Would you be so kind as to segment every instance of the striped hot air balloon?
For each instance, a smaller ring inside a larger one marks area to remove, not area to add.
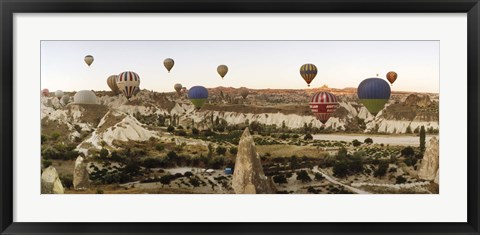
[[[302,77],[306,82],[309,87],[310,85],[310,84],[313,80],[317,74],[317,67],[313,64],[305,64],[300,67],[300,73]]]
[[[310,108],[312,112],[321,123],[324,124],[327,122],[330,117],[332,113],[334,113],[338,106],[338,101],[336,96],[328,92],[318,92],[313,95],[309,103]]]
[[[126,71],[119,74],[116,83],[118,88],[125,96],[128,100],[134,94],[135,90],[139,87],[140,83],[140,78],[138,74],[134,72],[130,71]]]
[[[190,100],[197,110],[201,109],[204,104],[208,98],[208,91],[205,87],[201,86],[193,86],[195,87],[191,87],[188,92],[188,96]]]
[[[118,77],[118,75],[112,75],[107,78],[107,84],[112,91],[115,95],[119,94],[119,89],[117,85],[116,81]]]
[[[391,93],[390,86],[385,80],[378,78],[369,78],[362,81],[359,85],[357,90],[357,94],[359,98],[361,103],[366,107],[371,114],[375,116],[378,112],[382,110],[384,106],[388,101]]]
[[[394,83],[397,78],[397,73],[393,71],[391,71],[387,73],[386,76],[387,80],[392,84]]]

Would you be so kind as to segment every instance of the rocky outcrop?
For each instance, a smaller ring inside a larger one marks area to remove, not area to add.
[[[250,133],[248,128],[246,128],[241,137],[239,144],[235,165],[232,183],[232,186],[236,194],[266,194],[275,193],[276,189],[270,181],[265,175],[260,160],[258,153],[256,151],[254,140]]]
[[[410,94],[406,99],[404,103],[407,107],[408,106],[427,107],[432,104],[432,101],[431,101],[429,96],[428,95],[420,96],[414,94]]]
[[[44,170],[41,176],[41,193],[44,194],[63,194],[64,192],[64,188],[61,182],[58,174],[55,168],[51,166],[50,166]]]
[[[87,165],[84,161],[84,157],[78,156],[75,162],[75,166],[73,176],[73,186],[75,190],[83,190],[88,188],[89,184],[89,174],[87,169]]]
[[[420,168],[418,175],[421,179],[432,181],[437,181],[438,183],[438,176],[437,176],[439,169],[439,142],[437,138],[433,136],[430,140],[429,144],[427,146]]]

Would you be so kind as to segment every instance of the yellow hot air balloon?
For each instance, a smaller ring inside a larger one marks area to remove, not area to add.
[[[119,89],[116,83],[116,81],[118,77],[118,75],[112,75],[107,78],[107,84],[114,94],[116,95],[120,93]]]
[[[310,86],[310,84],[313,80],[317,74],[317,67],[313,64],[303,64],[300,69],[300,73],[303,79],[304,79],[308,86]]]
[[[225,65],[220,65],[217,67],[217,71],[218,73],[222,78],[223,80],[224,76],[228,73],[228,67]]]
[[[172,69],[174,65],[174,60],[170,58],[166,58],[163,62],[163,63],[165,67],[168,71],[169,73],[171,69]]]
[[[94,61],[94,57],[92,55],[89,55],[85,56],[84,60],[86,64],[90,67],[90,66],[93,62]]]

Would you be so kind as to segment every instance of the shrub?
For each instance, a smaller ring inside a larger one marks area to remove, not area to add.
[[[386,162],[382,162],[378,165],[380,166],[375,170],[374,175],[374,177],[381,177],[386,175],[388,168],[388,163]]]
[[[184,175],[185,177],[189,177],[193,176],[193,173],[189,171],[185,172]]]
[[[297,178],[295,179],[302,181],[303,183],[310,182],[312,180],[307,172],[308,171],[303,170],[299,170],[301,171],[297,172]]]
[[[238,150],[238,148],[236,147],[231,147],[229,150],[229,152],[233,155],[237,154]]]
[[[315,178],[314,176],[315,180],[320,181],[326,178],[322,175],[322,174],[317,172],[316,174],[315,172]]]
[[[399,176],[397,177],[396,178],[396,184],[402,184],[406,182],[407,181],[406,178],[402,177],[404,176]]]
[[[368,144],[372,144],[373,142],[374,141],[370,138],[366,138],[364,141],[364,143]]]
[[[61,135],[57,132],[55,132],[51,134],[51,139],[53,140],[57,140],[60,136]]]
[[[413,156],[415,153],[413,148],[409,146],[401,150],[401,154],[404,156]]]
[[[356,139],[355,138],[352,142],[352,145],[355,147],[357,147],[361,145],[362,143]]]
[[[197,178],[193,177],[192,176],[189,180],[189,182],[193,187],[197,187],[200,186],[200,182]]]
[[[197,135],[201,132],[196,128],[192,128],[192,133],[193,135]]]
[[[186,131],[182,129],[183,130],[178,130],[176,133],[176,135],[181,136],[186,136],[187,135]]]
[[[66,188],[70,189],[73,185],[73,175],[71,174],[68,174],[60,176],[60,180],[62,183],[62,185]]]
[[[167,153],[167,159],[170,161],[174,161],[178,156],[176,152],[175,151],[171,151]]]
[[[159,143],[157,145],[156,143],[155,149],[158,151],[163,151],[165,148],[163,144]]]
[[[216,149],[216,153],[220,155],[224,155],[225,154],[227,150],[226,148],[222,146],[218,146]]]
[[[100,150],[99,156],[100,154],[100,158],[106,158],[107,157],[109,153],[107,149],[103,148]]]
[[[287,183],[287,179],[286,179],[285,175],[281,174],[277,175],[276,175],[272,177],[273,181],[278,184],[282,184]]]
[[[346,162],[342,161],[338,162],[339,161],[335,162],[333,168],[333,172],[334,176],[340,177],[344,177],[348,175],[349,172],[348,165]]]
[[[165,175],[160,177],[160,183],[162,184],[162,188],[165,185],[169,185],[173,177],[170,175]]]
[[[304,140],[313,140],[313,136],[309,133],[308,133],[304,136]]]
[[[104,194],[104,191],[101,189],[97,189],[96,192],[96,194]]]
[[[52,165],[52,161],[43,159],[42,162],[43,168],[47,168]]]
[[[174,131],[174,127],[171,125],[170,124],[167,128],[167,131],[173,133]]]

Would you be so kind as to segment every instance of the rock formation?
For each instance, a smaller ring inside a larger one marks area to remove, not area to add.
[[[51,166],[50,166],[44,170],[41,176],[41,193],[44,194],[63,194],[64,192],[64,188],[59,178],[59,176],[55,168]]]
[[[438,183],[439,158],[439,142],[437,138],[433,136],[430,140],[429,144],[427,145],[426,150],[423,157],[418,175],[421,179],[432,181],[436,181]]]
[[[86,163],[84,162],[84,158],[80,156],[78,156],[75,162],[75,166],[73,176],[73,186],[75,190],[80,190],[87,189],[89,185],[89,174],[88,172]]]
[[[432,104],[432,101],[431,101],[429,96],[427,95],[419,96],[414,94],[410,94],[406,99],[404,103],[407,106],[414,106],[423,107],[427,107]]]
[[[235,165],[232,183],[232,186],[236,194],[264,194],[275,193],[276,190],[269,181],[271,181],[265,175],[257,152],[253,138],[250,133],[248,127],[247,127],[243,133],[240,140]]]

